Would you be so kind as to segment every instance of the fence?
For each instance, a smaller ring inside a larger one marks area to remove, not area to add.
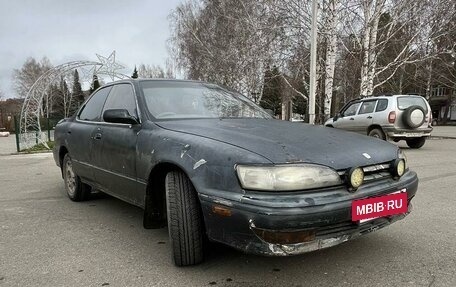
[[[25,148],[23,147],[30,147],[30,145],[36,145],[40,142],[50,142],[54,141],[54,131],[55,125],[62,119],[58,118],[43,118],[45,117],[40,118],[40,123],[41,131],[35,130],[27,130],[27,132],[21,134],[19,125],[20,121],[20,117],[16,115],[14,118],[14,128],[16,140],[16,148],[18,153]]]

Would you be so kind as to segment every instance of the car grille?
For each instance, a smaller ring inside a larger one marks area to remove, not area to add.
[[[364,183],[369,182],[386,178],[390,178],[392,176],[390,170],[390,163],[384,163],[380,164],[367,166],[362,167],[365,176],[364,179]],[[343,170],[344,171],[338,171],[338,172],[342,179],[344,179],[346,175],[347,171]]]

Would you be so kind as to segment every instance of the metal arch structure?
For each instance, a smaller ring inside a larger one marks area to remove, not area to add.
[[[85,76],[88,79],[87,74],[91,73],[90,77],[95,74],[109,76],[112,80],[128,78],[130,77],[116,71],[125,67],[115,62],[115,51],[113,51],[109,57],[103,57],[97,54],[100,62],[90,61],[72,61],[54,67],[46,71],[37,79],[28,92],[25,98],[22,106],[19,127],[19,140],[21,149],[29,148],[37,144],[42,144],[49,149],[47,143],[45,134],[41,130],[40,120],[43,112],[43,101],[51,85],[60,81],[61,77],[73,72],[76,69],[85,69],[89,68]]]

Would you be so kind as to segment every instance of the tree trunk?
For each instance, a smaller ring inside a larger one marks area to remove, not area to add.
[[[431,96],[432,71],[432,59],[431,59],[429,60],[428,60],[426,65],[426,69],[428,72],[426,83],[426,99],[429,100]]]
[[[374,84],[373,84],[376,73],[377,56],[376,51],[378,26],[380,17],[384,6],[385,0],[363,0],[364,20],[363,45],[363,62],[361,70],[361,78],[360,93],[362,97],[373,94]]]
[[[331,115],[331,111],[333,92],[333,86],[335,70],[335,64],[337,45],[337,37],[336,30],[337,16],[336,7],[338,0],[330,0],[329,7],[327,11],[328,15],[327,25],[328,29],[327,32],[328,38],[326,50],[325,71],[326,72],[325,79],[325,90],[324,111],[324,115],[326,121]]]

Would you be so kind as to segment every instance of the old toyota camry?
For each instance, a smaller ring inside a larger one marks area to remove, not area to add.
[[[72,201],[88,200],[92,191],[101,191],[144,209],[144,228],[159,228],[168,226],[172,256],[176,265],[181,266],[199,263],[203,260],[205,239],[220,242],[246,252],[267,255],[293,255],[333,246],[386,226],[406,216],[411,210],[411,200],[417,191],[418,181],[416,174],[408,169],[405,157],[397,146],[377,139],[324,127],[276,120],[250,100],[240,94],[217,85],[202,82],[171,80],[124,80],[105,85],[92,94],[73,117],[63,120],[56,126],[54,156],[56,163],[61,169],[66,192]]]

